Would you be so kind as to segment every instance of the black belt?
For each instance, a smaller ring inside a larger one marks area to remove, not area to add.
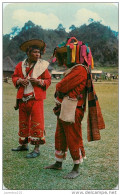
[[[25,98],[24,96],[21,100],[22,102],[26,102],[30,100],[35,99],[35,97],[33,96],[29,96]]]

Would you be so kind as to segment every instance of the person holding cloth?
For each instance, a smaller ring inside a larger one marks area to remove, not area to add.
[[[46,99],[46,91],[50,85],[51,83],[51,76],[48,70],[49,62],[42,59],[41,60],[41,56],[45,51],[46,45],[43,40],[33,39],[25,42],[20,46],[20,49],[27,54],[27,58],[16,65],[14,73],[12,76],[12,80],[14,85],[18,90],[17,93],[15,110],[19,109],[19,133],[18,131],[19,139],[19,145],[17,148],[13,148],[12,151],[25,151],[29,150],[28,146],[28,142],[29,143],[35,146],[33,151],[32,152],[27,154],[26,158],[34,158],[40,155],[39,145],[45,144],[45,140],[44,117],[44,111],[43,100]]]

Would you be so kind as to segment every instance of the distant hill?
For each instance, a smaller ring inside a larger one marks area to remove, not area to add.
[[[74,28],[69,28],[72,30],[68,33],[66,32],[64,27],[60,24],[56,30],[47,29],[49,30],[44,29],[40,26],[36,25],[30,21],[28,21],[21,30],[15,27],[13,30],[14,30],[12,34],[7,34],[3,36],[3,58],[10,56],[10,57],[13,61],[13,62],[17,63],[25,58],[25,53],[21,52],[19,48],[20,44],[30,39],[41,39],[45,41],[47,45],[46,52],[43,58],[47,60],[52,56],[54,48],[60,43],[64,41],[69,37],[74,36],[79,40],[84,41],[82,42],[87,43],[90,48],[91,48],[95,66],[118,66],[118,33],[103,25],[98,22],[92,22],[91,24],[87,25],[83,25],[78,28],[76,28],[73,24]]]

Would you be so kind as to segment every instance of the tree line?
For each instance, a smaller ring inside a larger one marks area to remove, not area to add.
[[[94,21],[88,25],[85,24],[79,27],[75,27],[73,24],[70,28],[70,32],[66,32],[65,29],[62,24],[59,24],[56,30],[50,29],[46,30],[30,21],[28,21],[23,27],[21,30],[17,27],[13,27],[11,33],[9,34],[3,35],[3,57],[4,59],[7,55],[8,56],[16,63],[17,63],[25,58],[25,53],[21,52],[19,48],[19,47],[23,42],[28,40],[31,39],[41,39],[45,42],[47,46],[46,48],[46,52],[43,58],[47,60],[52,56],[54,48],[59,44],[68,39],[66,38],[73,36],[87,44],[91,49],[94,60],[95,67],[96,66],[118,66],[118,40],[117,33],[112,31],[109,27],[103,25],[99,22],[94,22]]]

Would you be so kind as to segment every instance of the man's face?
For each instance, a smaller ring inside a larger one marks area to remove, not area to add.
[[[34,49],[30,52],[29,52],[28,56],[30,61],[37,61],[40,57],[40,50],[38,49]]]

